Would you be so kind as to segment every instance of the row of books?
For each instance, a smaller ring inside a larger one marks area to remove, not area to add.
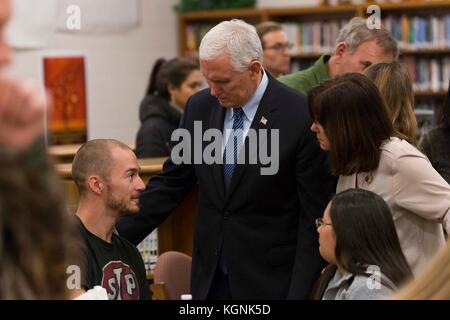
[[[156,265],[157,260],[158,256],[158,240],[157,229],[156,229],[146,237],[137,247],[142,257],[145,267],[147,275],[153,272]]]
[[[339,31],[348,21],[348,19],[341,20],[320,21],[310,22],[303,22],[299,23],[295,22],[289,22],[281,23],[289,40],[293,45],[293,49],[291,50],[291,54],[295,55],[307,53],[307,54],[312,53],[331,52],[334,48]]]
[[[431,16],[423,17],[415,16],[409,17],[405,15],[397,16],[389,15],[383,21],[383,23],[398,42],[400,49],[412,50],[421,49],[450,48],[450,15],[438,16]]]
[[[421,17],[417,16],[409,17],[405,15],[398,16],[390,15],[383,20],[383,24],[390,30],[394,37],[398,41],[400,49],[407,50],[434,49],[437,48],[443,49],[450,48],[450,15]],[[329,52],[333,51],[340,28],[347,23],[348,19],[340,20],[317,21],[311,22],[284,22],[282,25],[288,37],[289,41],[293,44],[293,48],[291,52],[293,55]],[[201,40],[206,33],[215,25],[212,24],[191,24],[186,27],[186,46],[188,53],[196,53]]]
[[[397,16],[389,15],[382,22],[398,42],[399,48],[404,50],[437,49],[435,48],[443,49],[450,48],[450,15],[440,16],[419,17],[417,16],[409,17],[405,15]],[[295,55],[307,53],[313,53],[330,52],[334,49],[339,30],[349,20],[331,20],[329,21],[301,22],[286,22],[282,24],[287,34],[288,38],[293,45],[292,54]]]
[[[439,92],[447,90],[450,77],[450,55],[437,58],[418,58],[415,56],[407,56],[402,58],[401,60],[407,67],[411,77],[415,91],[426,91]]]
[[[450,77],[450,54],[439,58],[418,58],[414,56],[410,56],[402,57],[401,60],[407,67],[413,83],[413,88],[416,93],[426,92],[437,93],[443,92],[447,90]],[[314,60],[306,59],[297,59],[292,61],[290,72],[295,72],[300,70],[304,70],[311,66]]]
[[[341,27],[347,23],[349,19],[345,19],[341,20],[319,21],[301,23],[291,22],[281,23],[287,35],[289,40],[293,45],[292,54],[328,52],[332,50]],[[195,54],[198,50],[202,37],[215,25],[211,24],[190,24],[186,26],[186,49],[188,54]]]
[[[411,76],[415,93],[432,92],[446,92],[450,79],[450,56],[438,59],[425,59],[409,56],[401,59],[405,63]],[[418,127],[417,136],[419,137],[437,125],[439,111],[437,112],[442,105],[443,101],[443,96],[427,96],[416,95],[415,107],[415,111]],[[314,61],[308,59],[297,59],[292,62],[291,68],[291,72],[307,69]]]

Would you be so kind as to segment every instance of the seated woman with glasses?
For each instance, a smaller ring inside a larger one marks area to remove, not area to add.
[[[327,300],[373,300],[382,299],[390,294],[412,276],[411,270],[401,249],[391,214],[387,205],[381,197],[372,192],[360,189],[350,189],[335,196],[325,209],[323,217],[316,220],[317,230],[319,234],[319,250],[322,257],[330,264],[324,271],[321,277],[314,287],[312,298]]]
[[[378,89],[372,81],[360,74],[347,74],[327,81],[309,92],[309,108],[314,121],[311,130],[315,133],[322,149],[329,150],[330,168],[333,175],[339,176],[336,193],[352,188],[359,188],[372,191],[381,196],[386,202],[391,210],[399,240],[407,260],[414,273],[418,273],[445,243],[443,228],[450,231],[450,186],[432,166],[426,156],[401,137],[393,127]]]

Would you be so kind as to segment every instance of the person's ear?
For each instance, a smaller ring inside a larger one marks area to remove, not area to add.
[[[340,42],[336,47],[334,54],[336,57],[342,57],[347,51],[348,53],[348,44],[345,42]]]
[[[98,195],[100,195],[102,194],[105,187],[105,185],[103,180],[101,177],[94,175],[93,176],[89,176],[87,180],[88,187],[90,191]]]
[[[167,89],[171,97],[172,97],[174,93],[178,88],[174,85],[172,83],[168,83],[168,85]]]
[[[258,78],[261,73],[262,66],[260,62],[256,60],[252,60],[249,66],[249,70],[251,78],[255,79]]]

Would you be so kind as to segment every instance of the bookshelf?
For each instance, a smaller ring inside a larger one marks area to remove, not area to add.
[[[415,103],[415,112],[419,127],[418,136],[436,125],[445,99],[450,77],[450,1],[406,1],[399,3],[393,3],[380,6],[383,22],[398,41],[401,52],[400,59],[407,67],[414,83]]]
[[[389,3],[377,3],[371,0],[359,5],[347,4],[335,6],[322,5],[311,7],[262,8],[185,13],[179,14],[179,56],[196,56],[198,46],[203,35],[213,26],[221,21],[236,18],[242,19],[249,23],[254,24],[270,20],[279,22],[283,25],[290,40],[294,45],[292,52],[292,72],[304,69],[311,65],[320,55],[331,51],[338,31],[342,25],[355,16],[367,17],[366,8],[373,3],[380,7],[383,24],[390,30],[398,41],[401,51],[400,60],[406,64],[413,79],[418,121],[422,129],[430,127],[436,124],[439,112],[444,100],[450,76],[450,0],[406,0],[401,2]]]

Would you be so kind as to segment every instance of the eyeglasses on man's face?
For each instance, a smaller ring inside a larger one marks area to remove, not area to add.
[[[269,47],[265,47],[264,51],[265,50],[272,50],[281,51],[285,49],[289,49],[289,50],[293,48],[293,44],[289,42],[285,43],[277,43],[274,45]]]
[[[319,228],[320,226],[324,226],[331,225],[333,224],[324,222],[323,218],[317,218],[315,221],[316,227]]]

